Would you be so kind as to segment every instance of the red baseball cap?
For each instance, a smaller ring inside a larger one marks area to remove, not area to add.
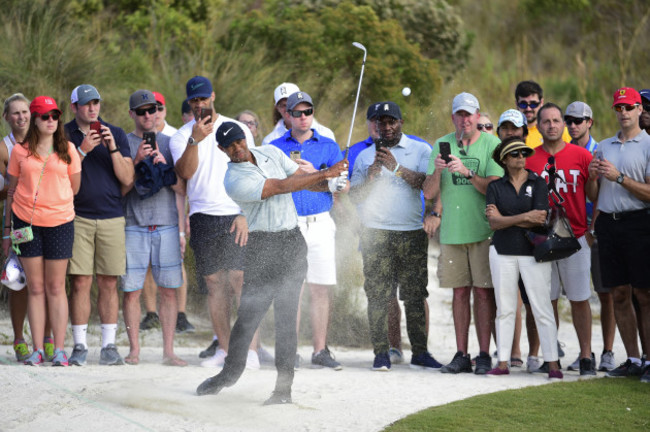
[[[163,95],[162,94],[158,92],[152,91],[153,94],[155,98],[156,102],[162,105],[166,105],[165,99]]]
[[[54,98],[47,96],[39,96],[32,100],[30,107],[30,113],[45,114],[51,111],[58,111],[61,115],[62,111],[58,107],[56,102]]]
[[[627,87],[623,87],[615,91],[613,98],[613,102],[612,107],[622,104],[630,105],[641,104],[642,102],[641,97],[638,91],[633,88]]]

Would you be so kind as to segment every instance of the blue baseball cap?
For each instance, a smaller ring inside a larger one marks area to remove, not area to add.
[[[650,101],[650,89],[643,89],[639,91],[639,93],[643,99],[647,100],[645,101]]]
[[[196,76],[187,81],[186,88],[187,100],[200,97],[201,98],[207,98],[211,97],[213,90],[212,85],[209,79],[205,77],[201,76]]]
[[[230,146],[233,142],[242,139],[246,140],[246,135],[242,129],[239,125],[233,122],[223,122],[219,127],[216,132],[216,138],[217,142],[221,147],[226,148]]]
[[[305,92],[298,91],[293,93],[288,97],[287,102],[287,110],[290,111],[294,109],[298,104],[303,103],[307,103],[313,107],[313,103],[310,95]]]

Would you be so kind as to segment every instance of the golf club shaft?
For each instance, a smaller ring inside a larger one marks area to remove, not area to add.
[[[355,101],[349,133],[346,148],[345,154],[344,158],[347,159],[350,146],[351,138],[353,130],[354,124],[358,103],[365,65],[367,53],[366,48],[361,44],[357,42],[353,42],[353,46],[363,50],[364,54],[363,60],[359,82]]]

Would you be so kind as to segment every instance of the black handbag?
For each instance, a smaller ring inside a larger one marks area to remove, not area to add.
[[[566,212],[563,207],[559,206],[552,207],[547,218],[546,226],[547,234],[539,234],[532,231],[527,231],[526,235],[534,246],[534,257],[537,262],[545,262],[563,259],[572,255],[582,248],[575,236],[571,228]]]

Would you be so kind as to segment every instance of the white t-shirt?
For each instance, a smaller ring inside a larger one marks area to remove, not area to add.
[[[167,136],[171,137],[179,130],[174,127],[170,125],[165,121],[165,125],[161,132],[160,133]]]
[[[283,119],[280,119],[271,133],[270,133],[262,140],[262,145],[266,145],[269,144],[276,139],[282,137],[288,130],[285,125]],[[314,117],[311,128],[315,129],[321,135],[329,138],[336,142],[335,135],[330,129],[320,124]]]
[[[199,161],[197,169],[193,176],[187,181],[187,194],[190,207],[190,214],[201,213],[216,216],[220,216],[240,214],[242,209],[227,195],[224,185],[224,178],[228,167],[229,157],[218,148],[215,132],[222,123],[229,121],[238,124],[245,133],[248,147],[251,148],[255,147],[253,136],[247,126],[235,120],[219,114],[213,125],[213,132],[197,144],[198,145]],[[175,164],[183,155],[196,120],[192,120],[181,127],[172,137],[170,141],[170,149]]]

